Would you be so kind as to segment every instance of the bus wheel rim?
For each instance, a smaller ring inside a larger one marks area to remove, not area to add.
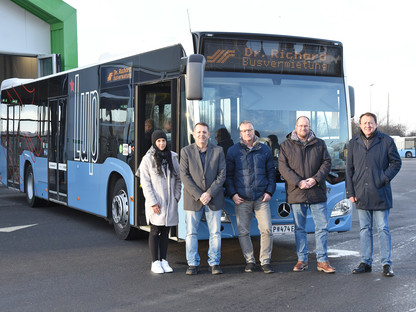
[[[113,219],[115,223],[124,225],[127,223],[128,217],[128,200],[127,195],[124,191],[120,191],[113,199],[112,204],[112,211]]]
[[[27,195],[29,199],[32,199],[34,195],[34,190],[33,175],[31,174],[28,175],[27,186]]]

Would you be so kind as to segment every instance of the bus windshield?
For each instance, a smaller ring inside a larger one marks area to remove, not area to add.
[[[241,121],[248,120],[252,122],[261,142],[268,144],[272,148],[275,157],[278,157],[279,144],[285,140],[287,134],[294,130],[296,119],[300,116],[308,116],[311,121],[311,128],[318,138],[325,140],[332,159],[332,172],[345,171],[345,152],[348,141],[348,122],[344,82],[343,78],[293,75],[217,72],[206,72],[204,84],[204,100],[189,102],[187,107],[190,126],[194,123],[199,121],[206,122],[210,127],[211,136],[210,141],[217,145],[216,133],[219,128],[226,128],[230,134],[234,143],[238,142],[239,134],[239,125]]]

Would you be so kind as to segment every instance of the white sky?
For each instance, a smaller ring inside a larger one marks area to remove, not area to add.
[[[388,101],[390,109],[390,122],[404,124],[408,131],[416,129],[416,100],[412,91],[416,89],[416,63],[412,57],[416,49],[416,41],[413,34],[416,28],[413,1],[409,0],[384,1],[376,0],[212,0],[208,1],[196,0],[63,0],[77,10],[79,67],[102,61],[109,57],[119,56],[141,52],[179,43],[185,47],[187,54],[192,54],[192,43],[189,28],[187,9],[189,12],[192,31],[214,31],[263,33],[285,35],[292,35],[335,40],[343,42],[348,84],[355,88],[356,108],[356,117],[362,113],[370,110],[370,97],[372,111],[377,114],[380,120],[386,120]]]

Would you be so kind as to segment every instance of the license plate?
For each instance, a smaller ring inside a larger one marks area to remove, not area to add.
[[[276,235],[282,234],[293,233],[294,233],[295,229],[295,228],[294,224],[290,224],[286,225],[272,225],[272,233]]]

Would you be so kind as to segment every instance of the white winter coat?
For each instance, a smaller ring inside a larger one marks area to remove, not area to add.
[[[158,173],[154,156],[155,149],[151,147],[142,160],[136,175],[140,177],[140,181],[145,199],[145,211],[147,223],[159,226],[176,226],[178,223],[178,202],[181,196],[181,187],[180,172],[178,160],[178,156],[175,152],[171,152],[172,156],[172,161],[175,172],[171,172],[168,166],[167,169],[167,175],[162,168],[162,173]],[[152,205],[160,204],[160,214],[153,213]]]

